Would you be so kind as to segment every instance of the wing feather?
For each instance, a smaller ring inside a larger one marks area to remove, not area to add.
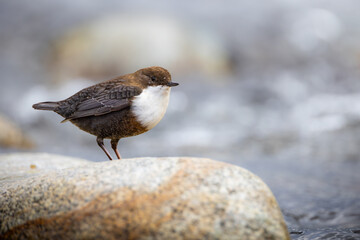
[[[128,86],[121,85],[110,89],[104,88],[99,89],[94,93],[92,94],[94,97],[83,99],[77,103],[76,107],[70,116],[63,121],[74,119],[90,116],[98,116],[106,114],[111,112],[118,111],[126,108],[130,106],[130,99],[135,96],[139,95],[142,91],[140,87]]]

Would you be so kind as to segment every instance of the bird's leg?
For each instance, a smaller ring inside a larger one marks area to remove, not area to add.
[[[99,146],[105,153],[109,159],[109,160],[113,160],[112,159],[109,153],[105,147],[104,145],[103,138],[99,137],[97,137],[97,142]]]
[[[120,153],[118,152],[117,147],[119,140],[120,139],[112,139],[111,142],[111,146],[115,153],[119,160],[120,159],[121,159]]]

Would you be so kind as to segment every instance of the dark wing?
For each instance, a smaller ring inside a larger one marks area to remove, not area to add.
[[[98,116],[106,114],[112,112],[121,110],[130,106],[130,98],[138,95],[142,92],[141,88],[132,86],[128,86],[118,85],[119,86],[109,88],[109,86],[100,87],[95,89],[95,91],[88,95],[89,96],[81,99],[82,100],[74,101],[72,104],[75,102],[76,106],[71,114],[64,121],[83,117],[92,116]]]

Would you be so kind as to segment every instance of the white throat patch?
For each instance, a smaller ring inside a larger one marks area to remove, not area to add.
[[[166,86],[150,86],[144,89],[140,95],[134,97],[131,109],[135,116],[138,121],[148,130],[149,130],[156,126],[163,117],[166,111],[168,105],[170,92],[170,87]]]

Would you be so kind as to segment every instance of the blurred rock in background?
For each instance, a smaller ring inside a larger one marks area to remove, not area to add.
[[[8,148],[19,149],[28,150],[34,148],[34,143],[25,135],[21,129],[12,122],[5,118],[0,115],[0,147],[4,148]]]
[[[54,70],[54,80],[64,81],[76,78],[105,79],[113,77],[117,73],[124,73],[133,72],[145,66],[162,66],[168,69],[173,73],[187,72],[197,70],[204,74],[213,75],[226,74],[230,69],[230,59],[224,43],[220,36],[199,27],[183,26],[178,22],[167,17],[146,16],[142,15],[116,16],[116,15],[99,19],[86,25],[74,29],[64,36],[57,39],[53,55],[53,64],[50,68]]]
[[[120,140],[119,149],[124,157],[157,156],[192,156],[212,158],[246,167],[264,179],[276,195],[290,228],[295,229],[292,238],[305,237],[312,232],[355,237],[360,220],[360,147],[360,100],[360,27],[359,2],[355,0],[335,1],[230,1],[225,4],[216,1],[170,2],[163,0],[149,3],[141,1],[65,1],[50,2],[41,0],[36,3],[22,1],[0,2],[0,112],[22,127],[37,146],[36,150],[85,158],[96,161],[105,160],[102,152],[95,144],[95,138],[68,123],[60,124],[62,118],[54,113],[34,111],[31,107],[34,102],[62,99],[89,85],[148,66],[159,65],[169,68],[174,81],[181,83],[172,93],[168,110],[164,118],[156,128],[141,136]],[[0,148],[0,152],[8,152],[13,150]]]

